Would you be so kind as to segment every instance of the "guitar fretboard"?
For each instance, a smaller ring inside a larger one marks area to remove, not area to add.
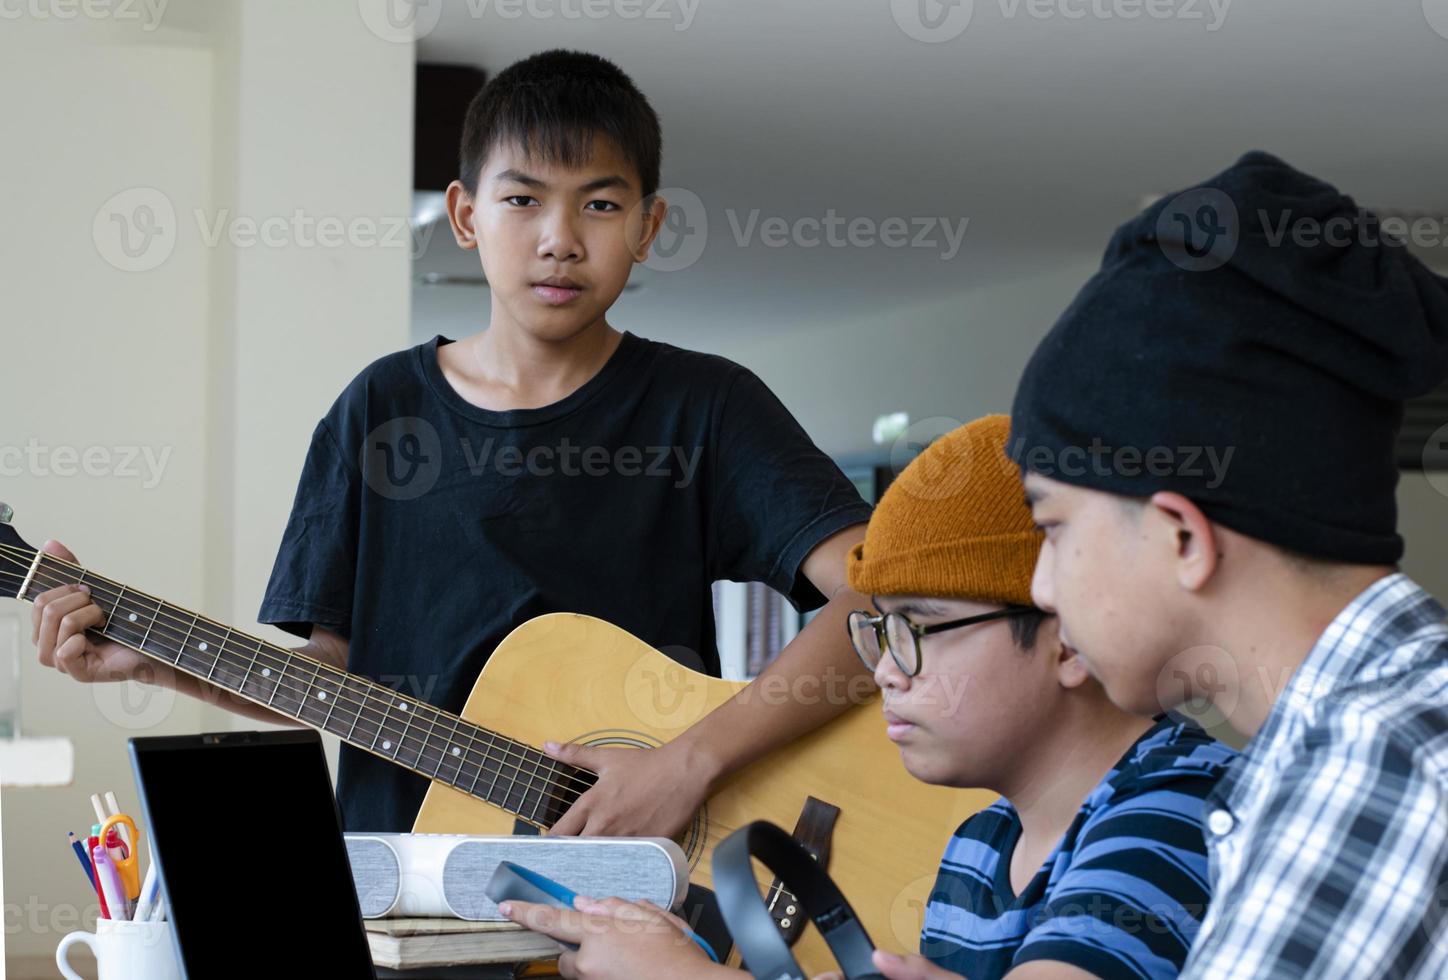
[[[19,598],[29,601],[60,584],[85,584],[107,618],[103,628],[90,631],[308,726],[335,735],[343,741],[499,807],[538,827],[550,827],[597,778],[594,773],[553,760],[538,750],[372,681],[292,650],[259,639],[41,552]]]

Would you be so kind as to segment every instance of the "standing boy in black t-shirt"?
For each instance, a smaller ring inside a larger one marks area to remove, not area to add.
[[[863,538],[870,508],[755,374],[726,360],[619,333],[605,319],[635,263],[643,260],[666,212],[658,188],[661,140],[656,114],[625,74],[601,57],[552,50],[515,64],[486,86],[467,110],[459,180],[448,187],[448,214],[459,246],[477,250],[491,291],[489,328],[457,342],[440,337],[373,362],[348,386],[314,430],[292,511],[258,618],[308,639],[304,652],[458,713],[491,652],[512,628],[539,614],[564,611],[592,614],[623,627],[691,668],[718,675],[710,585],[720,579],[766,582],[801,608],[825,607],[767,670],[771,690],[809,693],[811,697],[741,696],[661,748],[640,752],[564,745],[549,754],[600,773],[599,781],[551,830],[555,833],[670,835],[681,829],[719,778],[838,715],[873,685],[851,650],[844,618],[864,601],[845,586],[845,554]],[[409,831],[429,783],[407,770],[345,744],[341,748],[337,791],[348,831]],[[37,639],[42,660],[84,680],[131,676],[142,655],[83,636],[102,616],[85,594],[66,592],[36,604]],[[179,673],[167,681],[258,720],[289,723],[285,718]]]

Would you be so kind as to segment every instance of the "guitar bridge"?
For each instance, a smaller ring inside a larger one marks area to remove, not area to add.
[[[811,796],[806,800],[792,834],[821,866],[828,870],[833,829],[840,813],[838,807]],[[771,916],[788,944],[792,947],[801,935],[806,921],[803,909],[797,897],[786,888],[780,879],[774,878],[765,899]]]

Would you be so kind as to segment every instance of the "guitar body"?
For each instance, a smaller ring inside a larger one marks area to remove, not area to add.
[[[515,807],[536,826],[558,818],[570,793],[590,784],[591,772],[551,761],[538,749],[547,740],[645,748],[665,744],[747,687],[688,670],[617,627],[593,617],[564,613],[541,616],[519,626],[494,650],[459,717],[296,651],[272,644],[33,548],[12,530],[10,508],[0,503],[0,595],[33,602],[48,589],[85,582],[105,621],[87,634],[115,642],[433,780],[413,826],[416,833],[509,835],[515,831],[516,814],[488,801]],[[960,822],[993,802],[994,793],[929,786],[910,777],[885,733],[877,697],[728,777],[695,815],[679,841],[689,859],[691,883],[712,889],[712,848],[742,826],[761,818],[794,832],[817,854],[828,850],[827,867],[878,947],[895,951],[916,950],[925,905],[945,844]],[[810,976],[834,968],[833,958],[812,923],[801,932],[787,892],[771,891],[771,912],[780,930],[798,936],[794,955]],[[850,694],[843,683],[776,692],[756,683],[749,694],[784,705],[820,698],[843,699]],[[761,875],[761,893],[773,883]]]
[[[817,730],[731,775],[706,802],[679,841],[690,859],[692,883],[712,888],[710,860],[714,846],[738,828],[761,818],[793,831],[808,796],[840,809],[833,831],[828,869],[880,949],[915,952],[925,906],[946,842],[959,823],[995,800],[991,792],[930,786],[912,778],[900,761],[898,750],[886,737],[877,697]],[[594,617],[563,613],[540,616],[518,627],[495,649],[475,685],[460,717],[536,747],[548,739],[606,746],[654,747],[670,740],[742,690],[746,684],[721,680],[685,668],[623,630]],[[515,816],[439,781],[429,788],[412,830],[418,833],[513,834]],[[811,923],[796,945],[794,954],[809,975],[835,967],[829,951]],[[780,703],[804,697],[844,696],[843,684],[836,693],[817,688],[775,696]],[[761,892],[772,881],[761,873]]]

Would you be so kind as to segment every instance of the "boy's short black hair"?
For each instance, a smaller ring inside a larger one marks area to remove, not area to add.
[[[1031,611],[1015,616],[1008,617],[1008,621],[1014,642],[1023,651],[1029,652],[1034,649],[1038,633],[1048,614],[1041,610],[1033,608]]]
[[[584,52],[556,49],[539,53],[514,63],[485,85],[471,101],[465,117],[460,149],[460,181],[475,195],[487,155],[497,146],[512,143],[547,163],[578,167],[589,160],[595,135],[609,137],[637,171],[645,200],[657,191],[660,177],[662,139],[658,117],[642,93],[622,70],[607,59]]]

